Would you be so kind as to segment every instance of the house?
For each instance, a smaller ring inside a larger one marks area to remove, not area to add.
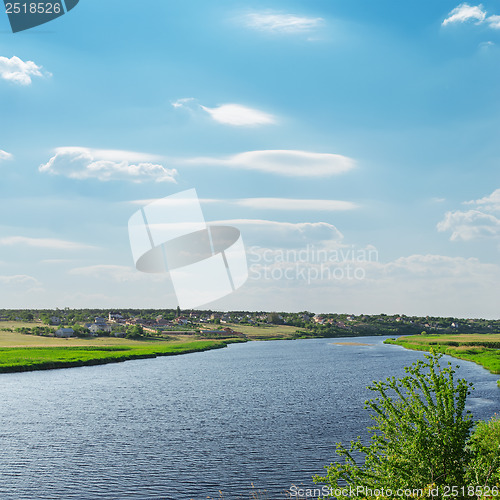
[[[109,312],[108,319],[110,321],[114,321],[118,320],[123,319],[123,316],[118,312]]]
[[[72,337],[74,334],[74,330],[71,328],[60,328],[54,332],[54,336],[61,338],[65,338]]]
[[[51,325],[59,325],[61,324],[61,320],[60,318],[55,316],[51,316],[49,319]]]
[[[111,326],[105,323],[94,323],[90,325],[89,329],[90,333],[95,334],[99,332],[111,332]]]
[[[188,319],[184,317],[179,317],[174,319],[174,323],[178,325],[187,325],[188,323]]]

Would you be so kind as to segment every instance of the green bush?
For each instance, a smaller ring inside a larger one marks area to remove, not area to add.
[[[377,398],[366,402],[366,408],[371,410],[375,425],[370,428],[371,440],[369,445],[363,444],[359,438],[351,443],[349,448],[337,443],[337,454],[344,458],[343,463],[334,463],[326,467],[327,475],[323,477],[315,476],[315,482],[325,484],[333,491],[346,486],[380,491],[381,487],[387,490],[426,488],[430,486],[467,486],[466,470],[472,451],[466,445],[473,425],[471,413],[465,410],[466,399],[472,385],[462,379],[455,381],[454,376],[455,372],[450,363],[443,368],[438,364],[442,354],[431,352],[424,361],[419,361],[404,369],[408,375],[401,379],[390,378],[383,382],[375,382],[368,388],[380,394]],[[337,498],[349,498],[336,494]],[[360,465],[360,457],[365,460]]]
[[[482,421],[478,422],[470,439],[467,448],[471,454],[471,458],[467,472],[467,479],[470,484],[481,486],[491,486],[500,485],[500,421],[499,417],[495,415],[492,419],[486,422]]]

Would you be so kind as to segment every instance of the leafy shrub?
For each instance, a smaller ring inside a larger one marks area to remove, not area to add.
[[[332,491],[347,485],[353,488],[362,487],[369,490],[424,489],[430,486],[466,485],[466,470],[472,451],[466,445],[473,425],[471,413],[465,410],[466,399],[472,385],[462,379],[455,381],[454,376],[455,372],[450,363],[443,368],[438,364],[442,354],[431,352],[424,361],[418,361],[405,369],[407,376],[401,379],[389,378],[384,382],[375,382],[368,388],[380,394],[377,398],[366,402],[365,407],[373,411],[372,418],[375,422],[375,426],[369,428],[372,443],[364,445],[359,438],[351,443],[349,448],[337,443],[337,454],[344,458],[343,463],[334,463],[326,467],[328,474],[324,477],[315,476],[315,482],[327,484]],[[364,457],[364,462],[359,466],[356,457]],[[348,498],[341,495],[334,495],[338,498]]]
[[[470,484],[481,486],[489,486],[500,485],[500,418],[495,415],[492,419],[486,422],[482,421],[478,422],[470,439],[467,447],[472,456],[467,472],[467,479]]]

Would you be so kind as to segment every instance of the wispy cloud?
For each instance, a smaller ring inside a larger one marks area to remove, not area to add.
[[[19,236],[11,236],[9,237],[0,238],[0,246],[15,246],[19,245],[37,248],[59,250],[70,250],[93,249],[94,247],[89,245],[63,240],[47,238],[35,238]]]
[[[467,205],[473,205],[482,209],[489,212],[500,212],[500,189],[496,189],[493,193],[480,199],[470,201],[464,203]]]
[[[92,265],[94,266],[89,266],[74,268],[68,271],[68,274],[75,276],[91,277],[92,278],[121,283],[128,282],[132,282],[152,280],[159,281],[165,281],[165,277],[162,275],[153,276],[138,272],[133,267],[118,265]]]
[[[292,177],[326,177],[347,172],[355,168],[355,161],[343,155],[293,150],[264,150],[262,151],[251,151],[242,153],[226,158],[196,158],[185,160],[185,164],[223,166],[237,169],[258,171]]]
[[[442,26],[446,26],[452,24],[461,24],[469,22],[473,22],[478,25],[485,23],[487,23],[491,29],[500,29],[500,15],[493,15],[487,16],[487,12],[484,8],[482,4],[476,6],[472,6],[466,3],[462,3],[452,10],[442,22]]]
[[[233,203],[240,206],[256,209],[294,211],[347,211],[359,208],[356,204],[348,201],[332,200],[308,199],[271,198],[246,198],[248,199],[228,200],[229,203]]]
[[[249,13],[243,16],[243,23],[249,28],[265,32],[280,34],[291,34],[306,33],[311,31],[318,27],[325,21],[319,17],[315,18],[311,17],[265,11],[266,12],[257,12]]]
[[[32,77],[47,77],[52,75],[44,70],[32,61],[28,61],[26,62],[15,56],[14,56],[9,59],[0,55],[0,78],[21,85],[26,86],[32,84]]]
[[[341,243],[344,237],[342,233],[333,225],[325,222],[312,222],[296,223],[257,219],[231,219],[211,222],[215,224],[228,225],[240,228],[246,245],[257,245],[262,247],[279,248],[291,248],[304,247],[308,245],[323,244],[333,244],[337,245]]]
[[[12,154],[9,153],[5,151],[1,150],[0,151],[0,161],[12,159]]]
[[[199,104],[195,98],[190,97],[179,99],[171,103],[174,108],[179,109],[183,108],[195,112],[203,112],[209,115],[215,122],[232,126],[250,126],[269,125],[277,122],[277,118],[273,115],[260,110],[239,104],[233,103],[229,103],[214,107],[209,107]]]
[[[311,199],[270,198],[257,198],[225,199],[203,198],[199,200],[203,204],[231,206],[240,206],[255,209],[291,211],[345,211],[357,209],[360,206],[350,201],[333,200]],[[144,206],[154,202],[158,202],[158,199],[144,199],[140,200],[132,200],[126,203],[134,205]]]
[[[27,275],[14,275],[10,276],[0,276],[0,284],[8,286],[17,285],[33,287],[34,286],[39,286],[41,283],[35,278],[31,276]]]
[[[276,118],[272,115],[261,111],[237,104],[225,104],[218,107],[212,108],[201,106],[202,109],[209,114],[214,121],[222,124],[234,126],[252,126],[273,124],[276,123]]]
[[[81,147],[63,147],[55,149],[55,155],[46,163],[39,167],[39,172],[55,175],[62,175],[74,179],[82,180],[87,179],[97,179],[101,181],[122,180],[131,181],[135,183],[140,183],[148,181],[163,182],[176,182],[177,170],[169,169],[157,162],[158,158],[152,155],[126,151],[92,149]]]
[[[194,98],[191,97],[187,98],[182,98],[172,102],[171,103],[174,108],[181,108],[186,106],[187,104],[197,100]]]

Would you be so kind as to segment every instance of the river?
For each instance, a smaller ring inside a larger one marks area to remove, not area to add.
[[[261,498],[276,499],[286,498],[290,486],[313,487],[311,476],[323,472],[323,466],[334,460],[336,441],[346,442],[360,435],[366,438],[370,415],[362,409],[364,400],[373,396],[365,387],[373,381],[403,375],[403,367],[423,357],[423,353],[383,344],[383,337],[364,337],[353,339],[326,339],[245,343],[207,352],[89,367],[0,375],[0,499],[148,499],[185,500],[250,498],[251,488],[267,493]],[[496,385],[497,377],[474,363],[448,358],[460,366],[457,375],[474,383],[476,389],[469,399],[469,408],[476,418],[487,419],[499,410],[500,392]],[[335,342],[357,342],[370,345],[339,345]]]

